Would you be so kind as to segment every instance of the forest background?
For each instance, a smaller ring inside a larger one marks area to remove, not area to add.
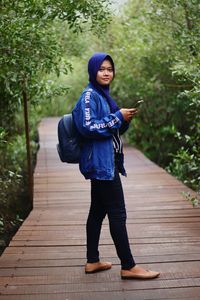
[[[24,98],[28,99],[29,109],[29,123],[31,142],[32,162],[33,170],[39,143],[37,131],[38,124],[44,116],[59,116],[71,111],[81,92],[88,82],[87,69],[87,62],[92,53],[103,51],[112,55],[116,65],[116,77],[112,85],[112,95],[121,107],[134,107],[137,100],[143,99],[144,102],[137,117],[132,123],[126,137],[128,142],[141,150],[145,155],[181,180],[196,192],[196,196],[185,195],[190,200],[198,200],[200,189],[200,54],[200,7],[199,0],[129,0],[121,7],[117,0],[113,6],[112,1],[86,0],[69,1],[59,0],[26,0],[16,1],[0,0],[0,25],[0,99],[1,103],[0,118],[0,231],[1,237],[16,229],[30,211],[32,203],[28,191],[28,175],[27,170],[23,104]],[[2,239],[2,246],[6,243]],[[114,13],[116,7],[118,12]]]

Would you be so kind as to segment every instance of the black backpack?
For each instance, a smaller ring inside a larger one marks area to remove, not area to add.
[[[65,114],[60,120],[58,124],[58,139],[59,143],[57,145],[57,149],[60,159],[62,162],[71,163],[79,163],[81,150],[81,137],[76,128],[73,119],[72,114]]]

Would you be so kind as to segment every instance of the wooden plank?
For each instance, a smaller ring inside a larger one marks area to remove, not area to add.
[[[83,235],[80,235],[80,239],[77,235],[76,238],[73,238],[74,242],[74,244],[72,240],[70,243],[69,239],[45,240],[41,239],[33,240],[23,240],[11,241],[10,246],[15,248],[18,247],[39,247],[44,246],[42,247],[57,246],[79,246],[85,245],[85,244],[84,240],[80,241]],[[178,242],[174,243],[166,242],[161,244],[157,243],[148,243],[148,240],[141,243],[137,243],[131,239],[129,244],[133,245],[134,251],[136,254],[138,250],[138,249],[145,246],[146,247],[150,248],[150,253],[148,254],[152,254],[152,252],[155,247],[164,252],[164,250],[167,248],[168,244],[170,249],[171,247],[170,253],[172,250],[176,252],[180,251],[180,245]],[[189,248],[192,252],[197,250],[195,249],[200,249],[200,242],[195,241],[189,242],[184,242],[185,246],[181,251],[188,251]],[[112,242],[110,240],[106,242],[102,241],[100,244],[101,247],[108,245]],[[104,253],[104,249],[102,249],[102,253]],[[141,249],[140,252],[142,251]]]
[[[86,283],[82,282],[78,282],[73,284],[57,284],[55,285],[50,283],[48,284],[26,285],[15,285],[17,286],[8,285],[4,287],[0,287],[0,293],[10,295],[25,295],[34,294],[37,298],[37,294],[44,294],[49,293],[53,294],[62,293],[76,293],[77,290],[80,293],[95,292],[99,292],[99,293],[108,291],[117,292],[121,290],[127,291],[148,290],[149,292],[156,289],[162,289],[165,296],[165,298],[168,294],[168,290],[172,288],[176,288],[178,289],[188,287],[193,287],[191,288],[199,287],[200,279],[198,278],[187,279],[177,280],[169,280],[163,281],[159,280],[149,281],[128,281],[124,282],[120,280],[119,282],[112,282],[108,281],[103,283],[99,282],[96,284],[88,282]],[[39,277],[38,280],[42,280]],[[196,292],[194,296],[197,296]],[[75,280],[75,278],[72,279]]]
[[[52,253],[50,254],[48,253],[44,255],[38,254],[39,255],[29,254],[20,255],[16,254],[5,254],[3,260],[0,260],[0,267],[4,269],[13,268],[30,268],[53,267],[62,267],[79,266],[83,267],[85,263],[85,258],[68,258],[67,254],[63,253],[59,255]],[[134,256],[138,264],[157,263],[187,262],[200,261],[200,253],[190,254],[179,254],[163,255]],[[112,260],[113,265],[119,265],[119,260],[115,257],[104,257],[108,260]]]
[[[57,294],[50,293],[42,294],[37,294],[37,300],[86,300],[91,299],[100,300],[104,299],[109,300],[120,300],[124,299],[129,300],[170,300],[186,300],[190,299],[195,300],[199,300],[200,289],[197,287],[190,288],[184,287],[186,288],[174,289],[176,288],[169,289],[166,296],[166,289],[164,294],[163,289],[147,290],[124,291],[112,292],[114,291],[92,292],[85,292],[85,293],[77,291],[78,292],[72,293],[67,292],[63,293],[59,292],[57,288]],[[36,300],[35,294],[30,295],[2,295],[0,299],[3,300]],[[48,293],[48,288],[47,291]],[[192,299],[191,297],[192,294]]]
[[[30,277],[33,277],[32,282],[28,283],[33,285],[38,276],[45,277],[41,280],[46,280],[52,276],[52,280],[56,280],[52,284],[56,283],[57,284],[61,283],[61,281],[57,281],[59,276],[64,282],[69,283],[74,283],[74,278],[72,278],[72,274],[77,279],[77,283],[82,281],[87,282],[99,281],[102,282],[113,281],[120,281],[120,266],[115,264],[112,269],[107,272],[103,272],[96,274],[87,275],[84,273],[84,269],[83,265],[79,266],[68,266],[58,267],[58,266],[46,268],[47,267],[33,267],[29,268],[25,267],[15,268],[1,268],[0,273],[0,285],[6,285],[7,280],[11,280],[14,285],[18,284],[14,281],[19,277],[23,277],[24,281]],[[159,268],[162,274],[159,278],[159,282],[165,280],[169,280],[186,278],[200,278],[200,262],[190,261],[186,262],[182,262],[154,263],[142,264],[146,268],[152,268],[157,269]],[[39,284],[37,282],[34,284]]]
[[[132,246],[135,255],[163,255],[168,255],[182,253],[180,254],[193,253],[199,253],[200,246],[199,243],[184,243],[180,245],[179,243],[163,243],[161,244],[136,244]],[[35,255],[39,253],[47,253],[45,252],[51,253],[51,252],[59,254],[63,252],[68,253],[69,257],[74,258],[78,257],[79,253],[83,253],[85,258],[85,248],[83,245],[77,246],[66,246],[60,245],[54,246],[56,245],[50,246],[37,246],[29,246],[31,247],[26,246],[8,247],[5,251],[6,254],[18,254],[22,253],[26,254],[30,253],[34,253]],[[112,244],[106,245],[100,245],[100,249],[102,256],[106,257],[112,253],[114,257],[115,255],[114,247]],[[77,251],[73,251],[73,247],[75,250]]]

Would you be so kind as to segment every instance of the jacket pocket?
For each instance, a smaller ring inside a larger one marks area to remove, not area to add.
[[[92,157],[92,153],[93,153],[92,149],[91,149],[88,156],[88,160],[90,160]]]
[[[93,154],[93,146],[92,144],[88,144],[84,146],[82,150],[81,159],[81,168],[82,172],[86,173],[89,172],[94,169]]]

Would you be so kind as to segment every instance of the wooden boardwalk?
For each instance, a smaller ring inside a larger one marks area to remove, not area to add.
[[[199,208],[194,208],[182,197],[181,192],[188,190],[185,186],[146,158],[138,151],[130,147],[125,147],[127,178],[122,178],[127,206],[128,218],[127,223],[132,251],[137,263],[149,268],[161,271],[161,276],[154,280],[146,281],[142,280],[124,281],[120,280],[120,265],[109,232],[107,219],[104,223],[100,243],[100,252],[102,258],[113,262],[113,268],[108,271],[89,275],[85,275],[83,266],[85,262],[85,226],[90,199],[90,183],[80,175],[77,165],[64,164],[59,161],[55,146],[57,138],[56,133],[58,118],[48,118],[43,120],[39,127],[40,141],[40,147],[34,177],[34,208],[0,258],[0,300],[111,300],[125,300],[186,299],[195,300],[200,299],[200,212]]]

